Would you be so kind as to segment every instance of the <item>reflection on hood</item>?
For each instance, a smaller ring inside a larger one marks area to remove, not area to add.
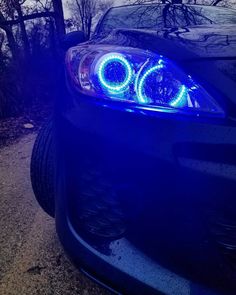
[[[211,25],[207,26],[197,26],[185,28],[177,29],[169,29],[158,31],[157,35],[174,41],[185,47],[189,50],[204,58],[205,57],[236,57],[236,25]]]
[[[233,60],[219,60],[221,61],[216,61],[215,64],[219,70],[225,74],[228,77],[235,82],[236,82],[236,60],[232,61]]]

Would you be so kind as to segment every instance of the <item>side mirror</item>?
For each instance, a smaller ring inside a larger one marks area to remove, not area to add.
[[[64,36],[61,42],[61,45],[62,49],[67,50],[71,47],[75,46],[86,41],[87,41],[87,39],[84,33],[85,32],[79,31],[74,31],[69,33]]]

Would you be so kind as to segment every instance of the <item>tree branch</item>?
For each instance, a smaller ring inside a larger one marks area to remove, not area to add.
[[[21,20],[19,19],[4,21],[0,21],[0,27],[10,26],[19,24],[22,20],[25,21],[34,19],[38,18],[49,17],[53,17],[55,16],[54,12],[38,12],[40,13],[35,13],[28,15],[24,15]]]
[[[210,5],[217,6],[218,4],[219,3],[223,0],[216,0]]]

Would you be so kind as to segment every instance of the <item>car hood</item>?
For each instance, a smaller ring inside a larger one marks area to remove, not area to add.
[[[101,39],[101,43],[115,44],[134,47],[139,47],[146,49],[157,50],[160,54],[164,54],[176,60],[184,60],[200,58],[232,58],[236,59],[236,25],[210,25],[206,26],[195,26],[184,28],[166,28],[158,30],[136,29],[118,29],[114,30],[106,37]]]
[[[198,26],[187,28],[174,29],[164,30],[157,32],[157,35],[161,37],[179,44],[198,56],[202,58],[221,58],[225,57],[227,58],[234,57],[236,60],[236,25],[225,25],[221,26],[215,25],[210,26]]]
[[[137,29],[130,30],[120,29],[112,31],[108,36],[92,42],[96,43],[133,47],[153,51],[157,53],[173,60],[189,73],[198,77],[200,81],[206,82],[215,88],[224,96],[230,97],[230,101],[236,104],[236,25],[211,25],[207,26],[197,26],[185,28],[175,28],[155,30]]]

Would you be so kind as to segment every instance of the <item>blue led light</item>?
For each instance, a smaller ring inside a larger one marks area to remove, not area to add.
[[[174,107],[178,107],[182,106],[186,99],[187,92],[188,92],[187,88],[183,85],[182,85],[178,94],[177,97],[170,102],[170,106]]]
[[[76,90],[88,97],[92,97],[97,98],[96,103],[102,104],[105,107],[119,108],[129,112],[139,112],[147,115],[155,112],[178,113],[182,115],[201,116],[225,117],[224,109],[221,106],[207,90],[177,64],[166,57],[151,51],[135,48],[112,45],[87,45],[80,45],[67,53],[67,60],[68,72],[73,83],[76,87]]]
[[[130,64],[121,54],[111,53],[113,54],[108,54],[102,57],[98,62],[99,66],[98,67],[98,77],[100,82],[103,87],[111,91],[113,91],[118,92],[123,90],[128,86],[132,79],[132,69]],[[114,63],[118,63],[124,67],[125,73],[125,77],[123,81],[119,82],[115,81],[116,82],[111,82],[106,79],[105,75],[105,71],[108,65],[112,64],[116,64]]]
[[[145,73],[142,77],[138,83],[137,81],[136,85],[139,85],[136,88],[138,101],[139,103],[144,104],[149,103],[149,101],[150,99],[143,94],[143,89],[145,81],[149,75],[156,71],[157,71],[163,68],[162,60],[160,60],[157,65],[151,68],[147,71]]]
[[[152,73],[157,72],[164,67],[163,63],[164,63],[162,59],[161,58],[158,62],[158,63],[156,66],[152,67],[148,70],[147,70],[139,81],[139,77],[137,77],[136,84],[136,90],[137,94],[138,102],[142,104],[146,104],[151,103],[151,98],[147,97],[144,93],[144,88],[146,80]],[[179,107],[183,106],[184,101],[185,102],[188,90],[187,89],[184,85],[181,85],[180,89],[177,95],[169,104],[172,107]]]

